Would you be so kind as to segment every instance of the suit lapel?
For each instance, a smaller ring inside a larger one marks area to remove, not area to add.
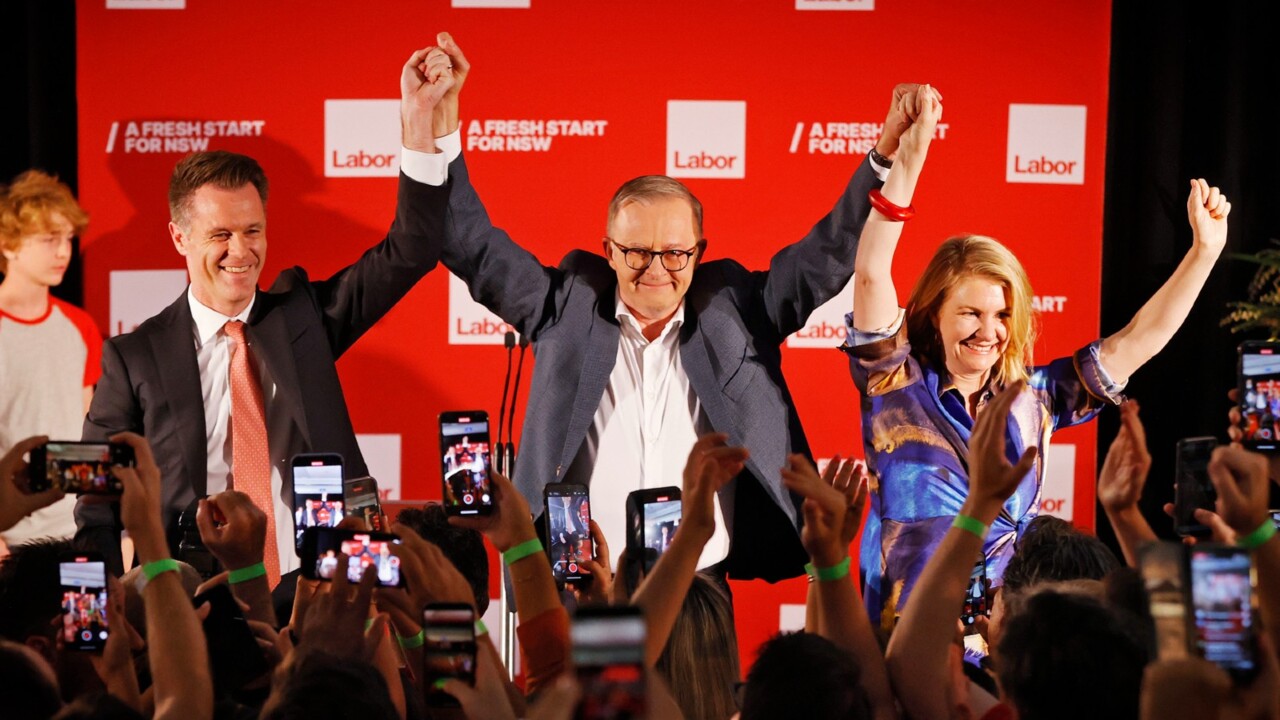
[[[599,311],[594,318],[585,349],[582,370],[575,396],[569,424],[557,474],[561,475],[573,460],[571,453],[576,453],[599,407],[610,376],[616,363],[620,338],[620,328],[614,315],[613,293],[600,295]]]
[[[275,308],[271,294],[259,292],[246,334],[250,340],[250,351],[260,357],[265,364],[274,382],[276,395],[273,404],[286,410],[302,433],[306,446],[310,446],[310,435],[292,350],[292,338],[283,309]]]
[[[161,331],[150,336],[153,356],[157,359],[157,370],[163,393],[177,431],[183,465],[196,496],[207,495],[207,459],[204,405],[195,346],[194,323],[189,309],[187,296],[184,292],[176,302],[166,310],[167,320]]]

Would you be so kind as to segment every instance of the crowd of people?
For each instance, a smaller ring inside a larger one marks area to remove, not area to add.
[[[267,292],[257,288],[266,250],[267,176],[252,158],[214,150],[182,159],[171,178],[169,232],[191,275],[191,287],[160,315],[105,344],[84,312],[50,298],[89,219],[66,187],[44,173],[26,173],[5,190],[0,207],[0,449],[0,538],[0,716],[7,718],[462,718],[848,719],[1280,718],[1280,542],[1268,506],[1280,466],[1235,444],[1217,448],[1208,465],[1217,505],[1195,511],[1214,542],[1163,545],[1138,508],[1151,463],[1137,405],[1121,396],[1126,380],[1176,333],[1224,245],[1230,204],[1217,188],[1193,179],[1186,207],[1194,244],[1180,267],[1128,326],[1067,358],[1035,366],[1030,283],[1013,253],[992,238],[968,235],[944,242],[900,308],[891,264],[942,108],[942,94],[928,84],[895,86],[882,136],[829,215],[756,274],[727,259],[703,263],[702,204],[674,179],[647,175],[624,184],[610,205],[602,256],[575,251],[558,267],[544,267],[490,222],[461,157],[457,98],[471,66],[454,40],[444,33],[402,67],[402,166],[395,222],[384,240],[327,281],[289,268]],[[452,470],[485,484],[492,512],[458,517],[437,503],[402,513],[387,526],[399,541],[360,534],[301,569],[294,534],[301,524],[372,530],[338,501],[292,513],[286,459],[297,452],[342,452],[350,477],[366,475],[333,362],[439,262],[461,276],[476,297],[540,346],[517,477],[484,470],[488,446],[465,439],[443,458],[445,505],[475,487],[448,482]],[[838,458],[817,470],[773,350],[858,270],[845,349],[862,404],[865,462]],[[1122,423],[1097,480],[1097,496],[1120,541],[1121,558],[1090,534],[1039,512],[1049,434],[1118,405]],[[790,577],[809,576],[803,631],[778,634],[759,648],[744,675],[727,578]],[[73,498],[59,486],[33,493],[26,458],[52,436],[127,444],[136,463],[110,467],[121,493]],[[652,528],[653,542],[610,557],[628,536],[621,518],[627,492],[679,481],[680,516]],[[481,619],[489,605],[488,545],[502,557],[521,661],[514,678]],[[1191,557],[1229,558],[1203,574],[1175,572],[1151,583],[1157,557]],[[543,484],[568,480],[592,489],[540,521]],[[69,557],[102,563],[102,587],[68,588],[60,572]],[[216,570],[203,574],[180,560],[193,544],[214,557]],[[1238,441],[1250,428],[1235,410],[1227,434]],[[587,571],[569,582],[555,564],[571,560]],[[179,527],[194,507],[194,530]]]

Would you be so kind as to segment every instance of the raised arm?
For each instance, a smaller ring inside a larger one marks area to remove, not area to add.
[[[1144,428],[1138,416],[1138,407],[1136,401],[1130,400],[1121,405],[1121,428],[1109,450],[1098,478],[1097,496],[1115,532],[1127,565],[1137,567],[1138,549],[1147,542],[1158,538],[1142,514],[1138,506],[1151,464],[1151,457],[1147,448]]]
[[[968,527],[950,527],[917,581],[889,644],[886,659],[893,687],[908,716],[915,718],[938,718],[950,716],[951,707],[948,695],[948,653],[955,634],[974,560],[982,551],[986,529],[1000,513],[1004,504],[1034,465],[1038,449],[1034,446],[1026,450],[1015,467],[1005,457],[1005,431],[1012,402],[1026,387],[1025,381],[1018,381],[1005,388],[978,417],[970,444],[970,490],[957,522]],[[981,525],[983,532],[979,534],[975,525]]]
[[[632,596],[631,603],[643,609],[648,625],[645,646],[645,658],[647,666],[653,666],[662,654],[697,570],[697,561],[715,529],[714,506],[716,493],[741,471],[748,456],[747,449],[725,445],[728,435],[721,433],[713,433],[701,436],[691,450],[684,473],[682,495],[683,518],[669,546]]]
[[[201,720],[213,717],[213,688],[205,637],[191,600],[182,586],[178,572],[162,570],[149,579],[143,591],[149,652],[155,703],[155,719]],[[112,470],[122,483],[121,516],[144,570],[171,559],[161,517],[161,478],[148,442],[134,433],[123,433],[110,438],[115,442],[124,442],[132,446],[136,457],[136,468],[116,467]]]
[[[1210,187],[1204,179],[1193,179],[1187,203],[1188,218],[1193,232],[1192,247],[1172,275],[1142,307],[1122,330],[1104,339],[1100,351],[1100,360],[1109,375],[1117,382],[1123,382],[1165,346],[1184,321],[1223,248],[1227,238],[1227,217],[1232,206],[1216,187]]]
[[[903,225],[902,220],[892,218],[873,207],[864,227],[855,260],[854,307],[854,326],[858,331],[869,332],[889,327],[897,317],[898,299],[891,272],[893,258]],[[896,114],[912,120],[901,136],[900,146],[893,168],[881,192],[883,198],[894,206],[905,208],[911,205],[917,183],[938,121],[942,113],[941,96],[929,85],[901,92],[904,86],[895,87]],[[895,116],[895,110],[891,109],[889,117]]]
[[[788,459],[789,467],[782,469],[783,480],[788,489],[806,497],[802,507],[805,521],[800,539],[810,556],[816,580],[810,584],[811,605],[819,611],[814,621],[817,633],[854,655],[861,673],[861,682],[871,701],[875,718],[893,720],[897,717],[895,700],[891,691],[885,662],[865,608],[854,586],[854,576],[849,571],[851,534],[856,534],[867,489],[861,479],[852,481],[852,467],[839,473],[847,484],[854,484],[853,500],[828,480],[819,476],[815,468],[803,455],[793,454]]]

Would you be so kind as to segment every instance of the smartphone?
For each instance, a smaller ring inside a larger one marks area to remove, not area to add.
[[[377,532],[386,532],[388,524],[381,508],[377,483],[374,478],[366,476],[345,481],[343,489],[343,497],[346,507],[347,514],[362,519],[369,530]]]
[[[677,487],[662,487],[634,491],[628,495],[626,508],[628,533],[627,546],[629,551],[643,558],[643,565],[646,572],[651,569],[661,555],[666,551],[680,523],[682,515],[681,489]]]
[[[644,664],[645,620],[637,607],[581,607],[572,621],[570,633],[572,658],[582,690],[582,695],[575,717],[580,720],[643,718],[647,715]]]
[[[547,550],[555,579],[560,582],[578,582],[590,574],[582,562],[595,557],[590,530],[590,507],[588,489],[585,485],[572,483],[551,483],[544,487],[544,513],[548,543]]]
[[[986,571],[986,560],[985,555],[980,554],[979,558],[972,569],[961,614],[961,620],[966,627],[973,626],[979,616],[989,616],[990,612],[988,599],[990,587],[990,581]]]
[[[297,549],[301,554],[304,531],[310,527],[336,527],[344,517],[343,484],[343,459],[340,454],[324,453],[320,454],[301,454],[294,456],[291,462],[293,480],[295,541]]]
[[[331,580],[339,570],[339,553],[348,556],[347,575],[350,582],[356,583],[360,581],[366,567],[375,566],[379,585],[390,587],[404,587],[404,579],[400,569],[400,558],[390,553],[391,547],[402,543],[398,535],[323,527],[312,527],[304,531],[301,568],[304,576],[310,579]]]
[[[1179,660],[1191,657],[1186,603],[1185,558],[1185,544],[1170,542],[1150,542],[1140,548],[1138,562],[1154,626],[1154,655],[1160,660]]]
[[[440,443],[442,459],[442,497],[446,513],[450,515],[486,515],[492,513],[492,498],[490,481],[491,449],[487,412],[477,410],[445,412],[439,415]]]
[[[66,493],[78,494],[117,495],[123,492],[123,486],[111,471],[112,466],[134,467],[136,463],[132,447],[123,443],[66,441],[51,441],[29,451],[29,487],[32,492],[39,492],[59,486]]]
[[[1239,346],[1238,380],[1239,406],[1242,422],[1242,444],[1248,449],[1260,452],[1276,452],[1280,446],[1280,343],[1256,341],[1246,341]]]
[[[455,707],[459,704],[454,697],[438,689],[435,685],[440,681],[454,677],[474,687],[477,648],[475,636],[475,613],[473,608],[466,604],[444,603],[427,604],[423,612],[423,628],[425,636],[424,653],[427,694],[426,701],[430,707]]]
[[[1187,549],[1188,608],[1189,632],[1196,653],[1227,671],[1237,683],[1247,684],[1258,672],[1257,648],[1253,618],[1253,570],[1249,550],[1232,546],[1198,544]]]
[[[101,555],[97,553],[69,553],[62,556],[59,565],[59,580],[62,592],[62,630],[65,647],[72,650],[98,652],[103,650],[109,635],[107,613],[108,597],[105,564]]]
[[[1218,443],[1214,437],[1197,437],[1178,440],[1176,448],[1174,519],[1175,531],[1178,535],[1206,538],[1212,534],[1210,528],[1197,521],[1194,516],[1195,509],[1215,510],[1217,495],[1208,474],[1207,468],[1213,452]]]
[[[207,603],[211,610],[203,622],[203,626],[215,687],[219,691],[234,692],[264,675],[269,669],[265,658],[229,586],[225,584],[219,584],[193,598],[194,606],[198,608]]]

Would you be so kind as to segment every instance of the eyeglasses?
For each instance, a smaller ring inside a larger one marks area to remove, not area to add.
[[[688,250],[673,249],[661,251],[655,251],[643,248],[630,248],[621,246],[611,238],[607,238],[624,256],[624,261],[629,268],[642,271],[648,269],[656,257],[660,257],[662,266],[669,272],[675,272],[685,269],[688,265],[690,258],[698,254],[703,246],[701,241],[694,249]]]

